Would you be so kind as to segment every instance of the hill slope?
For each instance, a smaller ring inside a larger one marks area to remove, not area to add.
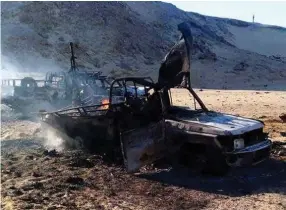
[[[267,85],[274,89],[286,89],[286,43],[285,28],[266,26],[239,21],[205,16],[180,10],[171,4],[159,2],[1,2],[2,69],[6,70],[3,75],[13,67],[18,71],[27,72],[44,72],[65,69],[69,69],[69,42],[73,41],[77,44],[76,53],[78,64],[87,68],[102,71],[106,74],[119,75],[150,75],[156,79],[161,60],[178,38],[177,24],[188,19],[192,24],[195,43],[193,53],[192,76],[195,87],[213,88],[256,89]]]

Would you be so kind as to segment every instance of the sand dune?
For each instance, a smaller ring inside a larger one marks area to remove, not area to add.
[[[229,31],[233,34],[233,39],[232,43],[239,48],[247,50],[258,53],[263,55],[270,56],[272,55],[277,56],[286,57],[286,28],[277,28],[254,24],[247,27],[243,27],[231,26],[228,27]]]

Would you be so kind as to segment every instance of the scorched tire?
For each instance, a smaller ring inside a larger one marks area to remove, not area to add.
[[[204,173],[210,174],[216,176],[221,176],[226,175],[229,170],[229,167],[227,163],[225,155],[223,155],[222,151],[216,148],[209,146],[206,150],[206,157],[207,159],[205,167],[203,171],[204,171]]]

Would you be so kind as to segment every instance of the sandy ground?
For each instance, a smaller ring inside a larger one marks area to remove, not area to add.
[[[205,175],[198,174],[192,170],[168,165],[157,170],[151,167],[147,170],[143,170],[138,174],[127,174],[122,167],[109,163],[98,156],[77,151],[49,152],[43,148],[39,122],[25,120],[2,121],[1,138],[1,209],[263,209],[267,210],[272,209],[281,210],[286,208],[286,167],[285,156],[280,156],[273,154],[270,160],[252,168],[233,169],[224,177],[209,177]],[[210,109],[248,117],[253,117],[264,121],[272,139],[285,141],[286,124],[282,123],[279,118],[279,114],[286,111],[286,92],[245,91],[196,90],[199,95]]]

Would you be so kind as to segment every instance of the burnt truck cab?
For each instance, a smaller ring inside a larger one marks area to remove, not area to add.
[[[205,162],[207,170],[215,171],[218,173],[222,173],[226,171],[228,167],[254,165],[259,163],[268,158],[270,154],[272,142],[268,137],[268,134],[263,132],[264,124],[262,121],[208,110],[194,90],[188,84],[184,87],[181,86],[177,87],[167,88],[168,94],[165,94],[165,126],[169,136],[180,141],[183,145],[180,153],[185,155],[185,159],[189,157],[189,151],[203,153],[206,157]],[[185,76],[189,80],[187,72]]]

